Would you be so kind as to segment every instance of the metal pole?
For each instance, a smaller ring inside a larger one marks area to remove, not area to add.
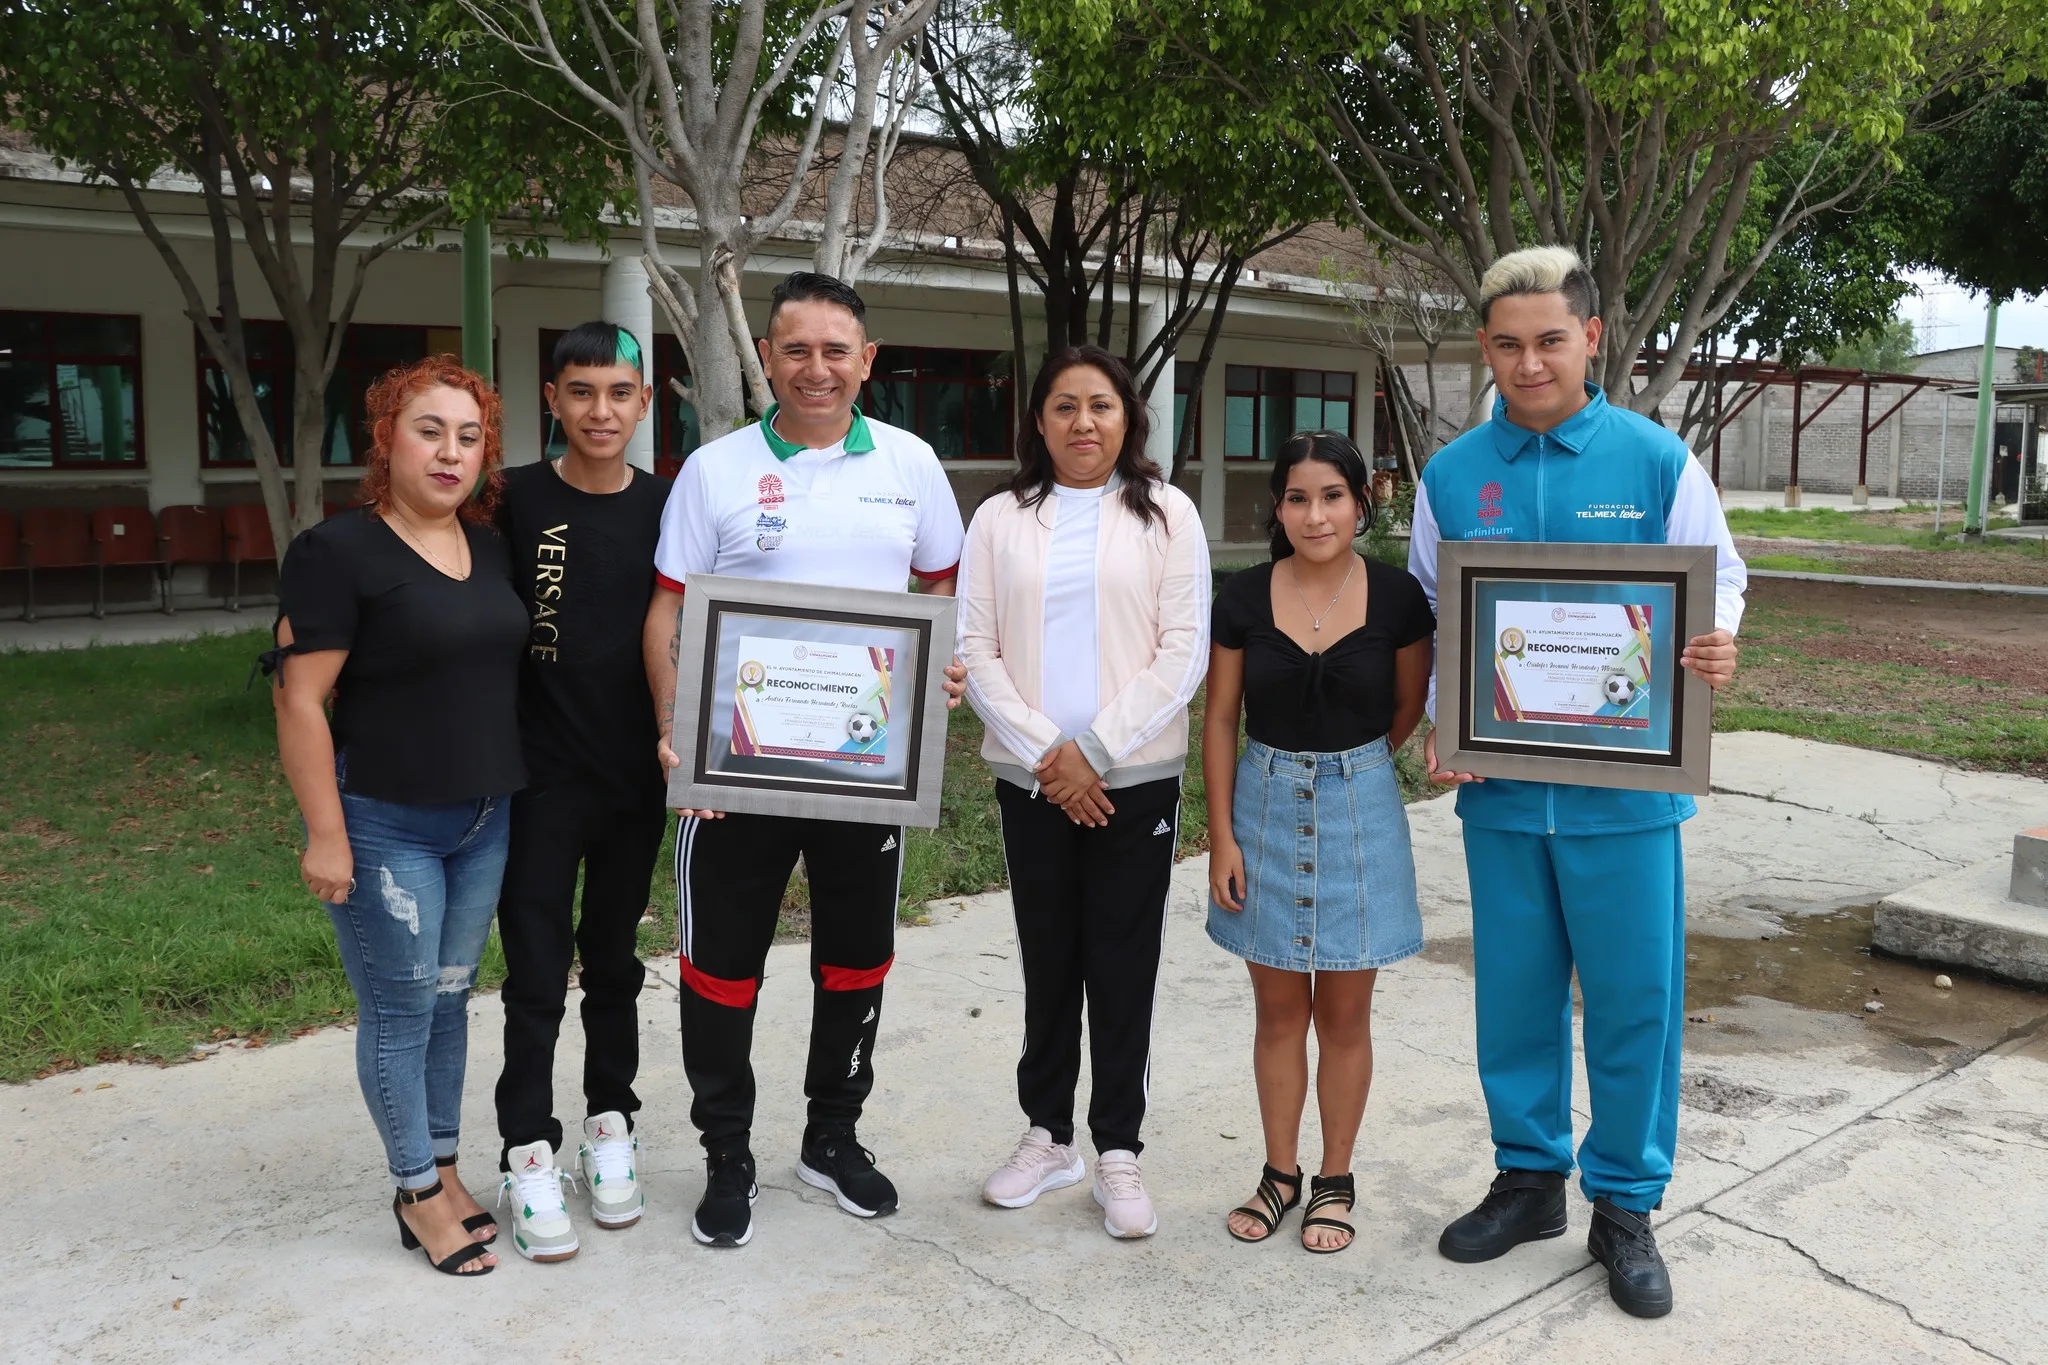
[[[479,216],[464,224],[462,252],[462,337],[463,363],[469,369],[494,382],[494,344],[492,309],[492,238],[489,218]]]
[[[1994,294],[1987,307],[1986,326],[1977,399],[1976,429],[1974,433],[1969,485],[1966,492],[1964,537],[1969,540],[1981,540],[1985,529],[1993,427],[1996,356],[1996,336],[1999,301]]]
[[[1867,462],[1870,425],[1871,383],[1867,370],[1863,376],[1862,391],[1862,411],[1860,425],[1858,472],[1852,501],[1859,505],[1867,505],[1869,496],[1867,480]]]
[[[1941,535],[1945,484],[1945,468],[1949,434],[1950,394],[1944,391],[1943,398],[1942,419],[1938,466],[1936,507],[1934,532],[1937,537]]]
[[[1802,416],[1803,402],[1803,371],[1796,371],[1795,376],[1789,478],[1784,494],[1783,506],[1789,509],[1797,509],[1801,502],[1799,464],[1803,426]]]

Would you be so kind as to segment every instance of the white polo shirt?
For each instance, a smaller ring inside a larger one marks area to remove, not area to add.
[[[912,574],[927,582],[951,577],[958,569],[964,533],[955,497],[934,449],[912,433],[863,418],[857,407],[847,437],[827,450],[798,448],[770,430],[773,408],[765,418],[698,448],[684,463],[666,503],[656,555],[657,577],[661,585],[680,592],[687,574],[706,572],[767,580],[904,591]]]

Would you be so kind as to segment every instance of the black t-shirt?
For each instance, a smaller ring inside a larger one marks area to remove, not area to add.
[[[492,528],[464,523],[473,569],[467,580],[456,581],[428,562],[369,508],[351,508],[296,536],[287,555],[278,583],[279,615],[290,620],[297,653],[339,649],[350,651],[336,682],[331,728],[337,750],[346,750],[344,791],[406,804],[441,804],[505,795],[525,785],[516,714],[518,666],[528,621],[513,586],[505,544]]]
[[[1398,650],[1432,635],[1436,622],[1419,582],[1403,569],[1365,559],[1368,598],[1365,624],[1331,643],[1320,653],[1307,652],[1275,626],[1271,603],[1272,562],[1251,567],[1226,580],[1213,605],[1212,638],[1217,645],[1244,651],[1244,699],[1247,733],[1252,738],[1284,752],[1342,752],[1371,742],[1389,733],[1395,709],[1395,655]]]
[[[566,483],[549,463],[544,462],[508,470],[497,521],[511,548],[517,590],[532,617],[520,677],[520,726],[533,785],[539,789],[570,777],[589,781],[623,806],[661,802],[664,776],[655,755],[657,727],[642,656],[642,631],[655,580],[654,556],[671,481],[637,470],[625,489],[609,494],[584,493]]]

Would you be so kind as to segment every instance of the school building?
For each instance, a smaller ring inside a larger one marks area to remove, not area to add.
[[[51,614],[87,609],[101,590],[113,608],[155,604],[159,587],[138,547],[196,506],[220,511],[260,502],[254,466],[224,381],[195,334],[175,279],[114,188],[86,183],[34,147],[0,147],[0,351],[0,570],[34,554],[36,603]],[[1213,362],[1197,394],[1186,365],[1201,345],[1199,320],[1155,391],[1153,452],[1164,464],[1181,423],[1197,426],[1192,458],[1180,478],[1217,544],[1262,543],[1271,453],[1286,436],[1305,427],[1342,429],[1391,466],[1377,354],[1358,338],[1348,311],[1316,277],[1319,247],[1298,241],[1258,262],[1236,289]],[[869,414],[920,433],[944,460],[965,514],[1014,469],[1008,285],[1000,243],[922,230],[911,223],[860,279],[880,353],[863,400]],[[682,351],[647,295],[636,233],[620,233],[612,255],[590,244],[554,240],[543,258],[494,256],[492,282],[496,375],[504,400],[507,462],[532,462],[557,442],[541,395],[556,334],[593,316],[618,321],[650,341],[658,404],[639,459],[671,472],[698,443],[694,417],[667,381],[686,372]],[[433,247],[400,246],[373,265],[327,396],[328,501],[347,503],[361,471],[363,390],[392,363],[461,347],[460,234],[443,233]],[[279,324],[263,322],[270,293],[240,247],[238,289],[251,334],[258,386],[280,448],[289,449],[289,341]],[[196,186],[161,179],[147,191],[167,235],[205,291],[212,293],[212,240]],[[800,222],[750,259],[743,283],[750,320],[762,328],[770,288],[788,270],[808,268],[810,248]],[[229,590],[225,568],[194,566],[171,575],[179,604],[221,599]],[[668,209],[658,221],[667,258],[687,272],[696,267],[688,216]],[[55,524],[63,511],[98,514],[97,539],[51,558],[50,543],[78,535]],[[20,614],[24,573],[0,572],[0,623]],[[260,598],[272,580],[260,552],[241,571],[241,594]],[[1165,279],[1147,285],[1140,325],[1157,328]],[[8,545],[32,522],[42,529],[43,548]],[[1028,282],[1023,302],[1027,328],[1041,315]]]

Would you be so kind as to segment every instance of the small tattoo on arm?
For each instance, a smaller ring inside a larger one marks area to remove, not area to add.
[[[672,635],[669,647],[669,657],[672,665],[679,665],[680,645],[680,634],[679,630]]]

